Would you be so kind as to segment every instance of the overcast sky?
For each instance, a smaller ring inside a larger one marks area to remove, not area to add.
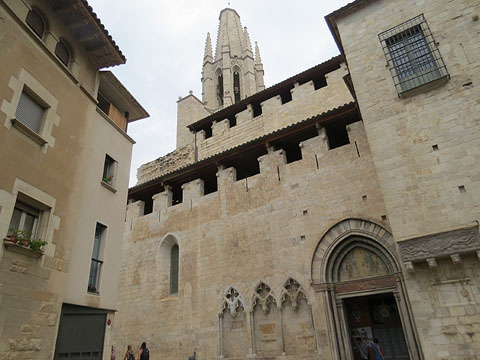
[[[153,160],[175,150],[177,98],[188,94],[190,89],[201,100],[201,72],[206,34],[210,32],[214,50],[217,36],[219,12],[228,5],[228,0],[88,0],[90,4],[127,58],[127,64],[111,68],[115,74],[149,113],[150,118],[132,123],[127,131],[135,140],[130,179],[130,187],[136,183],[136,170],[142,164]],[[231,0],[230,7],[238,11],[243,26],[247,27],[253,44],[258,41],[265,72],[265,86],[270,86],[339,54],[338,50],[323,17],[346,4],[352,0]]]

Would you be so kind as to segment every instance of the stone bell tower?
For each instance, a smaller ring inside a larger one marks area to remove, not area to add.
[[[215,57],[213,57],[211,38],[208,32],[206,41],[202,73],[202,100],[207,108],[214,111],[230,105],[264,89],[264,73],[259,50],[257,43],[255,43],[255,56],[254,56],[249,35],[246,27],[242,28],[239,15],[234,9],[226,8],[220,12]]]

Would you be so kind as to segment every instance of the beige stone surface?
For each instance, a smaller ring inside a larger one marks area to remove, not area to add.
[[[138,209],[139,203],[128,204],[120,287],[120,302],[114,331],[115,343],[120,348],[146,340],[153,355],[167,359],[182,359],[196,352],[201,359],[214,359],[219,352],[218,315],[222,309],[222,296],[230,286],[234,286],[245,299],[247,312],[251,310],[255,287],[262,281],[269,285],[278,302],[282,286],[290,277],[298,281],[305,290],[307,298],[313,308],[314,332],[309,331],[311,318],[308,308],[301,309],[297,327],[290,321],[294,333],[285,340],[288,358],[318,358],[313,333],[318,340],[318,350],[322,358],[331,358],[330,346],[326,336],[328,332],[321,293],[315,293],[310,285],[312,255],[322,234],[330,227],[345,218],[372,218],[381,223],[385,210],[362,123],[358,122],[349,126],[350,144],[329,151],[323,135],[305,141],[302,150],[303,159],[289,164],[279,160],[277,151],[261,158],[261,173],[236,182],[231,168],[220,170],[218,174],[219,190],[202,197],[200,182],[194,181],[183,186],[184,197],[191,200],[171,207],[161,196],[156,196],[153,213],[142,216]],[[180,249],[179,294],[168,294],[168,269],[169,253],[163,246],[168,239],[175,239]],[[251,351],[251,339],[248,331],[248,347],[230,347],[228,337],[225,342],[225,353],[245,358]],[[279,331],[278,322],[274,330],[267,319],[262,330],[267,336],[256,340],[268,343],[269,331]],[[265,349],[265,355],[271,346],[278,346],[278,337],[274,337]],[[301,342],[297,341],[297,328],[304,330]],[[247,314],[245,327],[249,330],[250,320]],[[317,170],[315,154],[320,161]]]

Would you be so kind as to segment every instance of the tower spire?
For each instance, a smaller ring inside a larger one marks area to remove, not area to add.
[[[261,56],[260,55],[260,51],[258,45],[257,41],[256,43],[255,41],[255,64],[262,64]]]
[[[209,111],[214,111],[240,101],[257,92],[264,89],[263,76],[263,69],[257,43],[255,43],[256,49],[254,53],[249,33],[246,27],[242,27],[239,15],[236,10],[228,7],[220,12],[215,52],[212,60],[211,42],[210,35],[207,35],[202,73],[203,95],[204,104],[208,104]]]
[[[205,44],[204,57],[203,61],[205,65],[206,62],[212,62],[213,60],[213,56],[211,38],[210,34],[208,31],[206,40]]]
[[[248,50],[253,53],[252,48],[252,46],[249,34],[247,30],[247,27],[244,27],[244,35],[245,49]]]

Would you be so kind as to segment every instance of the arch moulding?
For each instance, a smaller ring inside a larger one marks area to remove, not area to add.
[[[348,237],[357,235],[377,242],[382,245],[394,261],[398,269],[400,268],[397,260],[395,243],[389,230],[378,224],[368,220],[353,218],[348,218],[339,222],[324,233],[316,247],[312,258],[311,267],[311,277],[313,286],[325,283],[327,278],[327,265],[329,257],[340,242]]]

